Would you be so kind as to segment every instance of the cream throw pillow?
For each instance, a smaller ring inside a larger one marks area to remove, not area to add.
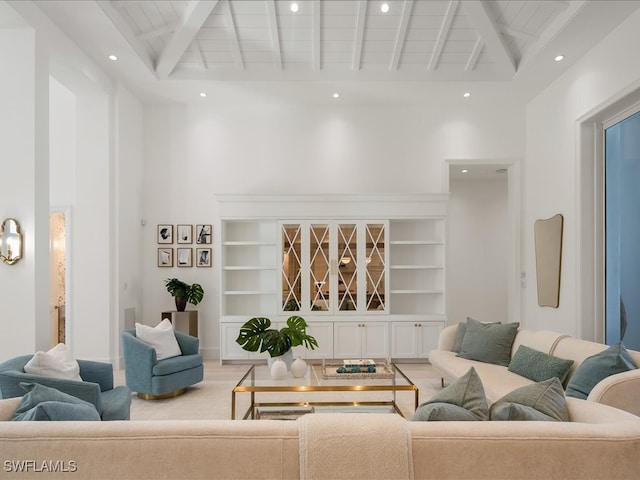
[[[78,362],[73,358],[67,347],[64,343],[59,343],[47,352],[41,351],[36,352],[30,361],[24,367],[24,371],[30,374],[81,381]]]
[[[152,347],[156,350],[157,359],[160,360],[181,355],[182,353],[174,333],[173,327],[169,319],[163,319],[156,327],[152,327],[138,323],[135,324],[136,334],[138,338]]]

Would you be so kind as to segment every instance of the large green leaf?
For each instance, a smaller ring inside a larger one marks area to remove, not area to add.
[[[316,339],[306,333],[307,324],[303,318],[299,316],[292,316],[287,321],[287,325],[280,330],[270,328],[271,322],[268,318],[262,317],[255,317],[247,321],[241,328],[236,342],[245,350],[252,352],[269,352],[271,357],[283,355],[294,346],[304,345],[306,348],[315,349],[318,345]]]
[[[266,332],[268,332],[272,322],[267,318],[263,317],[254,317],[245,323],[241,328],[236,342],[244,349],[248,351],[255,352],[259,351],[263,352],[268,349],[263,345]],[[271,332],[278,332],[275,330],[271,330]]]
[[[287,335],[291,340],[292,346],[297,346],[304,345],[305,347],[314,350],[318,345],[316,339],[306,333],[306,329],[307,325],[305,320],[299,316],[291,316],[287,321],[287,326],[282,328],[281,332]]]

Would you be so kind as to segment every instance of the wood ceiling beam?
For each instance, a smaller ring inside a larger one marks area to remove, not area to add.
[[[476,42],[474,46],[473,50],[465,66],[465,71],[470,71],[474,70],[478,60],[481,51],[484,45],[483,39],[479,37]]]
[[[188,5],[173,34],[159,57],[156,68],[156,72],[160,78],[167,78],[174,69],[180,59],[191,44],[219,0],[206,1],[196,0],[192,0]]]
[[[409,21],[413,5],[413,0],[405,0],[403,6],[401,17],[400,24],[396,38],[390,66],[390,70],[397,70],[402,53],[406,36]]]
[[[434,50],[426,69],[430,71],[436,69],[445,43],[453,21],[459,2],[459,0],[451,0],[448,5],[447,9],[436,43]]]
[[[365,24],[367,8],[367,2],[364,0],[360,0],[358,3],[358,11],[356,25],[356,32],[354,46],[354,51],[352,63],[352,70],[356,71],[360,70]]]
[[[315,0],[311,2],[312,8],[312,69],[317,72],[321,70],[321,4],[319,0]]]
[[[98,4],[134,51],[143,64],[147,67],[154,77],[157,78],[157,74],[154,67],[153,60],[142,42],[137,38],[135,33],[129,24],[117,10],[116,10],[111,1],[107,0],[98,0]]]
[[[228,27],[230,33],[231,39],[231,46],[232,54],[238,67],[244,70],[245,66],[241,50],[236,27],[232,11],[228,0],[223,2],[224,9],[222,9],[223,15],[225,19],[225,23]]]
[[[485,0],[475,1],[464,1],[465,8],[470,12],[470,19],[487,47],[489,55],[500,65],[510,73],[516,73],[516,66],[514,58],[507,46]]]
[[[276,9],[274,0],[268,0],[266,4],[271,39],[273,63],[277,69],[282,70],[282,52],[279,35],[279,29],[277,20]]]
[[[175,31],[176,25],[167,25],[145,32],[141,33],[136,36],[138,40],[147,40],[159,37],[167,33],[171,33]]]
[[[192,46],[193,48],[200,66],[203,70],[207,70],[207,66],[206,62],[202,53],[202,50],[200,45],[198,39],[194,39]]]
[[[523,32],[519,30],[515,29],[503,24],[499,24],[498,26],[501,32],[513,37],[528,41],[537,41],[539,38],[539,36]]]

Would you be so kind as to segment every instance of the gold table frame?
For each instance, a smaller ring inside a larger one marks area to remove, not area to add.
[[[294,407],[327,406],[335,407],[346,406],[391,406],[398,415],[404,416],[396,402],[396,393],[400,391],[414,391],[414,410],[418,408],[419,402],[419,389],[402,371],[396,364],[391,363],[390,366],[396,374],[393,379],[385,378],[379,380],[368,378],[366,383],[354,378],[348,378],[337,380],[331,379],[334,383],[329,385],[315,384],[309,384],[308,377],[315,374],[311,369],[321,369],[321,364],[309,364],[309,372],[294,385],[284,385],[273,379],[269,385],[256,385],[256,368],[267,368],[266,365],[252,365],[232,390],[231,413],[231,419],[236,420],[236,393],[250,393],[250,404],[242,419],[255,419],[258,407]],[[256,393],[334,392],[371,392],[374,391],[387,391],[392,392],[392,399],[388,401],[313,401],[291,402],[256,402]],[[395,380],[399,377],[407,383],[397,384]]]

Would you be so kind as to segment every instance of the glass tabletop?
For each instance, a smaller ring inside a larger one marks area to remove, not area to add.
[[[413,390],[417,388],[413,383],[401,370],[398,366],[392,363],[386,363],[378,365],[376,374],[339,374],[335,371],[343,364],[326,362],[324,363],[309,363],[306,375],[300,378],[294,378],[290,371],[285,379],[277,380],[272,379],[267,364],[252,365],[234,388],[234,392],[283,391],[349,391],[360,390],[364,391],[381,390]]]

